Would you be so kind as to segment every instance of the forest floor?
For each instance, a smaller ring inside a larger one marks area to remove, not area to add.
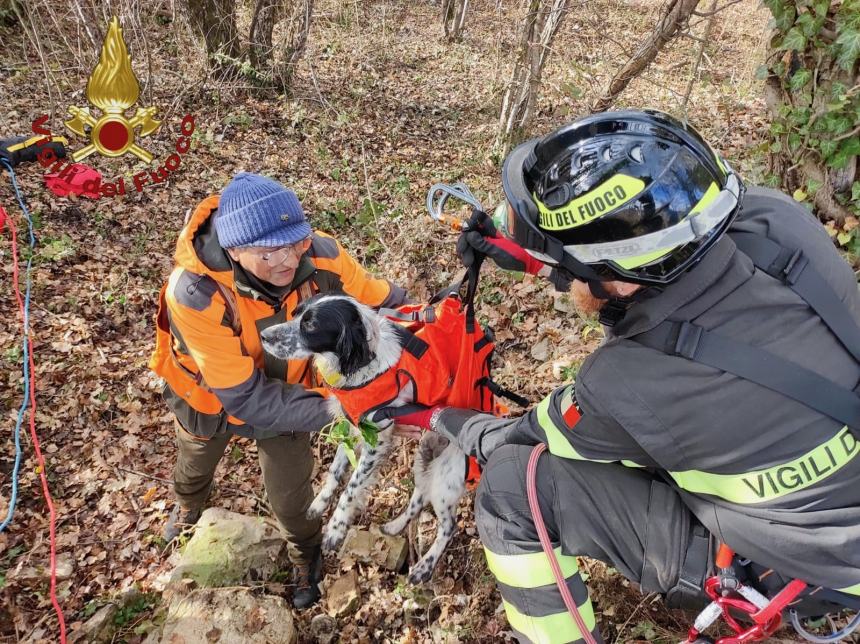
[[[157,106],[163,129],[142,142],[161,160],[170,153],[183,113],[195,116],[194,146],[167,183],[119,198],[88,199],[57,197],[45,188],[41,166],[21,166],[17,176],[36,224],[31,324],[34,336],[38,406],[36,419],[56,507],[59,558],[74,571],[59,584],[60,601],[73,631],[101,603],[134,586],[144,593],[122,618],[116,641],[139,641],[160,600],[150,587],[168,558],[160,535],[172,503],[170,480],[174,456],[171,418],[160,398],[160,383],[146,368],[154,337],[152,321],[158,290],[171,268],[173,246],[186,212],[241,170],[267,173],[297,190],[314,227],[333,233],[367,266],[422,298],[450,281],[457,269],[453,233],[429,221],[423,206],[427,188],[436,181],[464,180],[488,207],[500,200],[499,161],[491,152],[501,98],[517,42],[515,6],[479,0],[472,3],[462,43],[443,43],[437,4],[396,0],[319,0],[307,53],[290,97],[266,97],[205,79],[200,52],[178,19],[157,10],[140,22],[145,33],[127,37],[143,90],[139,104]],[[460,505],[460,529],[427,589],[407,588],[401,575],[363,568],[364,599],[356,615],[340,624],[342,641],[500,641],[507,626],[475,532],[468,498]],[[753,183],[765,180],[763,142],[767,121],[755,70],[763,61],[768,14],[756,0],[744,0],[717,14],[686,108],[689,120]],[[601,336],[595,325],[554,309],[551,287],[489,268],[484,272],[479,310],[499,338],[497,375],[506,386],[536,401],[574,374]],[[578,3],[563,25],[551,51],[532,132],[541,133],[583,113],[653,24],[661,3],[655,0],[597,0]],[[44,569],[48,561],[48,518],[29,439],[24,439],[25,456],[14,523],[0,538],[0,641],[54,641],[57,627],[44,574],[20,578],[22,568]],[[40,41],[40,53],[6,15],[0,41],[0,137],[29,133],[33,119],[49,113],[48,127],[60,135],[67,105],[85,106],[84,87],[95,58],[63,60],[63,41]],[[597,562],[583,562],[606,641],[676,642],[688,624],[682,615],[666,612],[657,596],[640,597],[619,574]],[[0,517],[6,514],[13,458],[12,428],[21,402],[20,325],[15,321],[9,236],[0,239],[0,305],[5,323],[0,325],[0,398],[4,430],[0,443]],[[683,37],[670,45],[651,68],[620,97],[620,106],[656,107],[679,115],[699,43]],[[241,513],[267,515],[253,442],[236,440],[221,463],[211,503]],[[381,523],[402,507],[407,497],[408,459],[404,454],[387,468],[361,524]],[[87,160],[109,179],[141,170],[130,160],[91,157]],[[0,181],[0,202],[25,230],[6,174]],[[403,604],[423,594],[436,597],[407,621]],[[303,630],[318,608],[299,617]],[[698,18],[693,32],[701,36],[705,24]],[[547,351],[531,351],[546,337]],[[147,38],[148,65],[139,45]]]

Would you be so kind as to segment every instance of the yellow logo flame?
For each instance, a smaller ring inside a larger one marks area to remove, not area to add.
[[[115,16],[111,22],[100,53],[100,59],[89,79],[87,87],[87,97],[90,103],[106,112],[123,112],[132,106],[137,101],[139,94],[139,84],[131,66],[131,59],[122,35],[122,30]]]

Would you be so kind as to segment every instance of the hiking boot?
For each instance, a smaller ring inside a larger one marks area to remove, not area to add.
[[[322,558],[321,551],[318,547],[310,564],[304,563],[295,565],[294,572],[295,590],[293,596],[293,604],[295,608],[301,610],[309,607],[317,603],[321,596],[319,585],[322,578]]]
[[[178,537],[183,531],[197,523],[202,513],[202,509],[184,510],[177,504],[172,511],[165,526],[163,537],[166,542],[169,543]]]

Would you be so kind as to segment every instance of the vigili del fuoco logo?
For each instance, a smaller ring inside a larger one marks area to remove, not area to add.
[[[88,80],[86,94],[90,107],[69,106],[68,111],[71,118],[65,122],[66,128],[77,136],[88,139],[88,144],[70,154],[72,160],[75,164],[95,153],[111,158],[132,154],[145,163],[152,163],[154,156],[145,146],[146,139],[160,128],[161,121],[156,120],[157,108],[153,106],[138,106],[134,115],[129,118],[125,115],[138,102],[140,87],[131,65],[131,61],[118,19],[113,16],[100,53],[100,57]],[[107,197],[123,195],[132,190],[140,192],[146,187],[164,183],[170,175],[179,169],[183,155],[189,151],[196,122],[191,114],[186,114],[182,119],[174,151],[156,169],[139,172],[130,177],[131,182],[127,189],[125,177],[119,175],[114,182],[105,182],[100,177],[84,182],[84,191]],[[58,157],[50,147],[43,147],[37,157],[40,164],[67,179],[76,172],[76,167],[71,163]],[[43,137],[35,144],[39,146],[55,139],[44,125],[49,117],[43,114],[32,123],[32,132]],[[97,109],[100,113],[92,113],[91,108]]]

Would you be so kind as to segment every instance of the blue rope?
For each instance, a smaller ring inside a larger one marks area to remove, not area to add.
[[[0,159],[9,171],[19,205],[27,221],[29,237],[29,246],[30,250],[26,267],[26,286],[24,302],[23,338],[22,346],[23,362],[23,400],[19,410],[15,427],[15,458],[12,476],[12,487],[7,516],[0,525],[0,532],[4,531],[12,521],[17,501],[19,472],[22,455],[21,442],[21,430],[25,413],[29,405],[29,354],[31,350],[29,335],[29,314],[31,290],[31,266],[36,242],[33,227],[32,219],[21,194],[14,171],[6,159]]]

